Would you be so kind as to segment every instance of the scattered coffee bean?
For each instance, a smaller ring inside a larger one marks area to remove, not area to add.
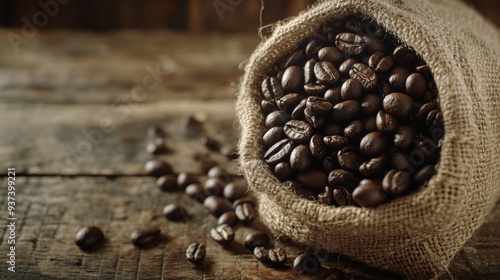
[[[207,175],[208,177],[213,178],[217,178],[221,180],[226,183],[227,183],[231,180],[231,176],[224,168],[217,166],[215,166],[208,170]]]
[[[171,165],[166,162],[160,160],[154,159],[156,160],[151,160],[146,163],[145,166],[145,170],[148,175],[158,177],[165,175],[171,174],[173,171]]]
[[[293,266],[293,270],[296,272],[306,274],[311,274],[318,270],[321,266],[321,265],[318,259],[312,254],[308,253],[305,253],[298,256],[294,259]]]
[[[237,182],[234,181],[229,183],[224,187],[223,193],[224,197],[231,202],[232,202],[245,196],[247,190],[237,183]]]
[[[285,250],[281,248],[277,248],[279,249],[269,249],[268,254],[268,259],[270,264],[275,267],[279,267],[283,266],[286,262],[287,258],[287,255]],[[261,248],[263,247],[258,247]]]
[[[131,241],[134,245],[138,247],[142,247],[146,246],[150,244],[160,236],[161,232],[159,227],[157,226],[151,226],[141,229],[135,230],[131,235]]]
[[[185,192],[190,198],[194,199],[199,202],[203,202],[205,200],[206,196],[205,191],[204,193],[204,188],[201,184],[197,183],[193,184],[191,184],[186,187]]]
[[[220,217],[221,215],[227,211],[231,210],[231,209],[224,199],[220,197],[212,195],[213,196],[208,196],[204,201],[204,206],[205,208],[208,212],[216,217]]]
[[[225,185],[224,181],[218,178],[210,178],[206,180],[204,184],[204,192],[209,195],[213,195],[222,196],[223,194],[224,189]]]
[[[232,228],[228,225],[227,224],[224,224],[220,225],[216,226],[218,227],[210,229],[210,234],[213,240],[221,244],[227,244],[231,243],[234,239],[234,232]]]
[[[176,190],[178,189],[177,180],[176,176],[172,175],[165,175],[160,177],[159,177],[156,182],[159,188],[163,191],[171,191]]]
[[[267,247],[268,244],[270,239],[268,235],[263,231],[254,231],[246,236],[245,239],[245,247],[250,250],[252,250],[256,247]]]
[[[236,215],[239,220],[246,224],[250,224],[254,219],[256,215],[253,204],[252,203],[244,202],[245,203],[240,203],[235,206],[234,209]]]
[[[166,205],[163,209],[163,215],[169,220],[178,221],[176,220],[184,219],[186,222],[189,218],[189,215],[187,211],[183,205],[176,203],[172,204],[170,204]]]
[[[253,253],[256,259],[264,263],[267,263],[269,260],[269,256],[268,251],[269,253],[268,249],[267,249],[263,247],[256,247],[253,249]]]
[[[146,145],[146,151],[152,154],[158,155],[160,154],[164,154],[169,151],[168,150],[168,149],[163,138],[161,137],[154,137],[153,139],[148,141]]]
[[[75,242],[81,249],[85,250],[90,248],[94,246],[100,242],[104,239],[104,234],[100,228],[96,226],[88,226],[80,229],[77,233],[75,238]]]
[[[206,253],[206,250],[205,245],[194,242],[189,245],[186,251],[186,258],[191,262],[197,264],[203,261],[205,257]]]
[[[177,179],[177,183],[178,187],[184,190],[187,186],[191,184],[197,183],[199,182],[197,178],[194,174],[183,172],[182,172],[178,174]]]
[[[208,136],[202,136],[200,139],[201,142],[204,146],[213,151],[218,151],[220,148],[220,143],[215,139]]]
[[[227,211],[220,216],[217,223],[218,225],[225,224],[226,224],[232,227],[236,225],[238,222],[239,221],[234,211]]]

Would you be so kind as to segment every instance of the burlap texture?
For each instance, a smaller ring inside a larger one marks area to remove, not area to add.
[[[260,197],[259,212],[264,223],[279,236],[286,236],[297,242],[339,253],[354,258],[374,267],[395,272],[409,279],[428,279],[444,272],[454,256],[479,226],[500,195],[500,36],[499,30],[466,5],[457,1],[447,0],[331,0],[321,2],[298,16],[278,24],[272,35],[258,46],[248,62],[239,91],[236,107],[241,129],[239,148],[241,168],[251,188]],[[359,13],[366,15],[383,25],[388,31],[414,49],[431,67],[439,92],[439,101],[444,116],[445,136],[441,144],[442,150],[438,171],[426,187],[413,194],[373,209],[356,207],[330,207],[299,198],[276,179],[264,161],[261,140],[263,129],[263,117],[258,109],[261,99],[260,86],[264,76],[278,59],[292,52],[298,44],[327,20]]]

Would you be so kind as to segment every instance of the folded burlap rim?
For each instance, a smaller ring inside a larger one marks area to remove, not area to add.
[[[446,268],[457,251],[467,241],[500,196],[500,111],[500,96],[498,82],[500,78],[500,34],[498,29],[464,4],[453,0],[332,0],[320,2],[298,16],[277,24],[272,35],[260,44],[249,59],[239,91],[236,106],[241,132],[239,145],[240,165],[250,187],[260,198],[259,212],[265,224],[278,235],[288,237],[297,242],[351,256],[376,267],[398,272],[412,279],[411,272],[420,271],[427,277],[440,273]],[[441,158],[436,174],[425,187],[414,193],[375,208],[325,206],[296,196],[275,177],[263,159],[262,133],[264,129],[260,105],[261,98],[260,85],[266,74],[280,58],[289,54],[305,39],[326,21],[359,13],[375,20],[417,53],[431,67],[439,92],[439,101],[444,118],[445,136],[441,143]],[[375,248],[359,248],[359,244],[371,245]],[[388,245],[386,250],[380,250],[380,244]]]

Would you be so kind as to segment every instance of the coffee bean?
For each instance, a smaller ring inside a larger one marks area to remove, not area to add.
[[[442,129],[443,127],[443,115],[440,110],[434,110],[430,111],[426,119],[425,125],[427,129],[427,132],[432,135],[433,131],[437,129]]]
[[[364,120],[364,127],[365,133],[369,133],[372,132],[377,131],[376,120],[376,116],[370,116]]]
[[[360,100],[363,94],[363,86],[361,82],[359,80],[351,78],[351,79],[346,80],[342,85],[341,90],[341,95],[344,101],[345,100]]]
[[[241,204],[248,203],[252,205],[255,205],[253,198],[248,196],[245,196],[245,197],[238,199],[237,200],[233,202],[232,207],[234,209],[236,209],[237,206]]]
[[[245,239],[245,247],[250,250],[252,250],[256,247],[267,247],[267,246],[269,242],[269,238],[267,234],[263,231],[254,231],[246,236]]]
[[[151,160],[145,163],[145,170],[147,174],[151,176],[160,177],[164,175],[172,174],[173,172],[171,165],[164,161],[154,159],[156,160]]]
[[[416,55],[414,51],[410,49],[403,45],[400,45],[394,49],[393,53],[393,57],[396,62],[402,65],[408,64],[416,58]]]
[[[227,211],[221,215],[218,219],[217,225],[226,224],[232,227],[236,225],[238,222],[239,221],[234,211]]]
[[[235,206],[234,210],[236,215],[239,220],[246,224],[250,224],[254,219],[256,215],[256,213],[252,203],[240,203]]]
[[[439,149],[434,141],[430,138],[426,136],[422,135],[417,135],[415,140],[414,143],[414,151],[409,154],[413,157],[409,159],[414,162],[418,162],[418,158],[416,157],[420,157],[427,161],[431,161],[433,162],[437,160]]]
[[[288,92],[300,92],[302,89],[304,85],[304,73],[302,68],[298,66],[291,66],[287,68],[286,69],[283,74],[281,85],[284,90]]]
[[[323,159],[326,154],[326,146],[321,135],[320,134],[316,134],[311,137],[311,139],[309,143],[309,149],[311,153],[311,154],[314,158],[319,160]]]
[[[325,145],[331,148],[336,149],[340,149],[349,143],[349,141],[346,137],[338,135],[327,135],[329,136],[324,136],[323,141]]]
[[[383,189],[387,194],[392,195],[400,195],[404,193],[408,188],[410,184],[410,177],[408,173],[401,171],[397,171],[393,169],[387,173],[384,178],[382,184]]]
[[[185,207],[180,204],[167,204],[163,209],[163,215],[169,220],[176,221],[182,219],[186,221],[188,220],[189,216],[189,215]]]
[[[308,189],[313,190],[320,191],[328,184],[328,180],[327,174],[321,171],[315,170],[308,170],[306,171],[298,172],[296,176],[298,182],[303,186]]]
[[[224,191],[225,183],[224,181],[218,178],[210,178],[205,181],[203,185],[204,187],[204,192],[209,195],[213,195],[222,196]]]
[[[306,109],[306,105],[307,99],[303,99],[295,108],[292,112],[291,116],[293,120],[299,120],[304,118],[304,110]]]
[[[331,46],[327,46],[319,50],[318,54],[318,58],[322,61],[329,61],[333,63],[335,65],[340,65],[344,60],[344,55],[340,50],[335,47]]]
[[[371,159],[362,163],[359,169],[360,172],[363,176],[368,177],[375,177],[379,176],[382,172],[388,161],[388,157],[387,154],[383,154],[379,156]]]
[[[225,245],[231,243],[234,239],[234,232],[232,228],[228,225],[226,224],[223,224],[219,225],[215,228],[210,229],[210,234],[213,240],[221,244]]]
[[[160,236],[161,232],[159,226],[151,226],[144,228],[135,230],[131,235],[131,240],[132,244],[138,247],[144,247],[149,245],[150,244]]]
[[[403,67],[395,67],[391,70],[389,78],[389,83],[391,87],[398,91],[404,91],[405,89],[406,81],[410,74],[409,70]]]
[[[169,191],[176,190],[178,189],[177,180],[176,176],[172,175],[165,175],[160,177],[159,177],[156,182],[159,188],[163,191]]]
[[[352,190],[343,186],[339,186],[333,190],[333,196],[336,202],[339,206],[344,206],[351,205],[353,204],[352,195]]]
[[[325,135],[342,135],[343,131],[343,127],[340,125],[336,123],[330,123],[324,127],[322,131],[322,134]]]
[[[284,127],[284,131],[288,138],[294,142],[299,143],[303,143],[307,142],[312,136],[313,132],[312,126],[307,123],[303,121],[295,120],[291,120],[286,123]],[[278,142],[279,143],[282,141]]]
[[[307,84],[313,83],[316,81],[316,77],[314,73],[314,67],[316,63],[316,61],[315,59],[311,59],[307,61],[304,66],[304,83]]]
[[[420,186],[424,184],[431,179],[435,172],[435,168],[434,165],[430,164],[423,167],[416,172],[415,173],[412,178],[412,184],[416,186]]]
[[[281,248],[277,248],[279,249],[269,249],[268,254],[268,258],[271,265],[271,266],[275,267],[279,267],[283,266],[286,262],[287,258],[287,255],[285,250]],[[258,247],[261,248],[263,247]]]
[[[205,257],[206,253],[206,250],[205,245],[194,242],[189,245],[186,251],[186,258],[191,262],[197,264],[203,261]]]
[[[352,69],[353,65],[357,63],[356,59],[350,58],[346,60],[339,66],[339,71],[342,76],[344,77],[348,77],[351,69]]]
[[[294,176],[294,172],[289,162],[281,162],[277,164],[274,169],[274,172],[277,178],[281,181],[286,181],[290,179]]]
[[[293,170],[302,171],[307,170],[310,166],[312,162],[313,158],[309,149],[306,145],[302,145],[302,144],[295,147],[290,156],[290,164]]]
[[[154,137],[153,139],[147,142],[146,147],[146,151],[152,154],[158,155],[160,154],[164,154],[168,152],[168,149],[163,138],[161,137]]]
[[[223,194],[226,199],[232,202],[240,198],[244,197],[246,193],[246,189],[244,188],[236,182],[235,183],[234,181],[229,183],[224,187]]]
[[[262,100],[261,103],[261,108],[262,112],[266,115],[274,111],[278,110],[276,104],[268,100]]]
[[[325,280],[345,280],[345,275],[341,270],[335,269],[333,269],[329,271],[329,275],[330,274]]]
[[[349,31],[357,33],[361,33],[364,32],[364,27],[365,29],[366,22],[360,18],[355,17],[348,19],[345,25],[345,26]]]
[[[365,155],[369,157],[374,157],[378,155],[384,151],[386,149],[387,145],[387,138],[383,133],[376,131],[378,132],[371,132],[364,136],[360,143],[360,151]]]
[[[293,270],[296,272],[306,274],[311,274],[318,270],[321,266],[321,265],[318,259],[312,254],[308,253],[305,253],[298,256],[294,259],[293,266]]]
[[[219,152],[228,159],[237,159],[238,157],[238,152],[236,146],[230,143],[226,143],[220,148]]]
[[[324,95],[328,88],[327,86],[320,84],[305,84],[304,86],[304,90],[308,95],[315,96],[319,97]]]
[[[432,79],[432,73],[429,66],[427,65],[421,65],[417,67],[416,68],[416,72],[417,72],[423,76],[424,78],[428,79]]]
[[[178,174],[177,179],[177,184],[179,188],[184,189],[189,185],[192,184],[197,183],[199,182],[197,177],[193,174],[185,172],[182,172]]]
[[[289,156],[294,148],[294,144],[288,139],[283,139],[274,144],[273,146],[268,149],[264,155],[264,159],[268,164],[273,165],[283,161],[288,160]]]
[[[214,151],[218,151],[220,148],[220,143],[215,139],[208,136],[203,136],[200,138],[200,142],[206,147],[210,150]]]
[[[416,136],[416,131],[414,127],[410,125],[402,125],[398,127],[394,136],[394,146],[399,149],[406,149],[410,148],[413,143]]]
[[[323,116],[327,114],[332,110],[333,106],[330,102],[323,98],[312,96],[307,98],[306,107],[310,111],[312,115],[317,116]]]
[[[335,157],[330,156],[326,156],[323,160],[322,164],[323,170],[327,173],[329,173],[336,168],[340,167],[339,166],[336,155]]]
[[[361,110],[360,102],[355,100],[349,100],[347,101],[341,102],[335,105],[333,108],[331,116],[334,121],[343,122],[347,122],[353,120],[360,114]]]
[[[286,136],[282,127],[274,127],[272,128],[271,128],[264,134],[262,138],[264,146],[266,147],[270,147],[280,140],[284,139]]]
[[[355,172],[358,171],[361,161],[360,157],[357,151],[354,147],[350,146],[346,146],[339,150],[338,154],[337,155],[338,161],[341,167],[346,170],[351,172]]]
[[[205,200],[206,196],[204,189],[202,185],[198,183],[194,183],[196,184],[191,184],[186,187],[185,192],[187,195],[193,199],[194,199],[199,202],[203,202]]]
[[[401,118],[408,118],[414,109],[414,103],[412,98],[406,94],[402,93],[395,92],[388,95],[384,97],[383,102],[383,107],[385,111],[393,116]]]
[[[209,196],[205,199],[203,204],[205,209],[211,214],[216,217],[219,217],[224,213],[231,210],[231,209],[224,199],[220,197],[211,195],[213,196]]]
[[[217,161],[216,163],[213,159],[207,158],[206,159],[202,159],[200,163],[200,169],[201,169],[203,173],[207,173],[209,170],[217,165]]]
[[[355,63],[349,72],[350,77],[359,80],[365,90],[370,90],[374,89],[377,84],[378,80],[378,77],[376,73],[371,68],[366,65],[362,63]]]
[[[341,33],[336,36],[335,43],[336,47],[340,50],[348,54],[353,55],[359,55],[363,53],[365,49],[365,43],[364,39],[360,36],[356,34],[352,33]]]
[[[398,171],[403,171],[408,172],[413,169],[409,159],[408,154],[401,152],[396,152],[392,154],[391,160],[391,164],[392,168],[397,170]]]
[[[269,257],[268,253],[269,253],[268,249],[267,249],[263,247],[256,247],[253,249],[253,253],[256,259],[264,263],[266,263],[269,261]]]
[[[321,41],[317,40],[311,40],[307,45],[305,49],[305,52],[308,57],[315,57],[317,56],[320,49],[324,47],[324,45]]]
[[[354,141],[362,137],[364,133],[364,123],[360,120],[355,120],[350,123],[344,128],[344,136],[351,141]]]
[[[324,97],[325,99],[333,105],[337,104],[343,101],[344,101],[341,96],[341,86],[336,86],[334,87],[329,89],[325,92]]]
[[[427,118],[430,112],[438,107],[438,104],[435,102],[429,102],[420,106],[417,110],[414,117],[415,121],[426,124],[425,123]]]
[[[306,55],[304,50],[300,50],[300,49],[290,55],[284,66],[285,69],[291,66],[302,66],[306,61],[307,60]]]
[[[100,242],[104,239],[104,234],[100,228],[96,226],[89,226],[81,228],[76,234],[75,241],[76,245],[80,247],[81,249],[86,250],[94,246]]]
[[[265,79],[264,79],[262,83],[261,89],[264,96],[267,100],[273,100],[278,99],[284,96],[284,91],[281,85],[281,83],[277,78],[273,77],[269,77]]]
[[[376,94],[367,94],[362,98],[361,103],[361,110],[364,115],[375,115],[382,107],[382,98],[380,95]]]
[[[371,180],[367,179],[363,179],[360,183],[355,189],[352,194],[353,201],[359,205],[363,207],[375,207],[383,203],[387,198],[385,193],[382,188],[382,184],[376,181]]]
[[[338,70],[337,70],[332,62],[328,61],[322,61],[317,63],[316,63],[314,67],[314,72],[317,79],[321,84],[328,86],[332,85],[337,82],[340,78],[340,74]]]
[[[380,110],[377,115],[376,118],[376,125],[378,130],[386,133],[390,133],[394,132],[397,128],[398,127],[398,123],[396,119],[392,116],[384,111],[385,110]]]
[[[304,116],[307,122],[315,129],[316,129],[323,126],[327,121],[327,118],[324,116],[317,116],[312,113],[307,107],[304,111]]]
[[[295,93],[291,93],[282,97],[276,101],[276,103],[279,109],[283,110],[286,114],[291,114],[294,108],[300,103],[299,94]]]
[[[329,186],[326,186],[323,191],[323,192],[318,195],[318,202],[322,204],[329,205],[333,205],[335,202],[335,200],[333,196],[333,188]]]
[[[407,94],[411,96],[414,99],[421,99],[423,96],[425,92],[426,88],[426,83],[425,79],[421,74],[417,73],[412,73],[414,74],[409,75],[407,79],[406,78],[405,86]]]
[[[376,71],[374,72],[381,73],[386,72],[393,68],[393,59],[389,56],[384,56],[384,52],[376,52],[369,58],[368,65]]]
[[[162,138],[166,136],[166,134],[164,130],[161,127],[157,126],[150,126],[147,131],[148,137],[154,138],[157,137]]]
[[[278,110],[278,111],[271,112],[266,118],[265,120],[265,124],[267,128],[270,128],[278,126],[282,126],[287,122],[289,121],[291,116],[283,111],[282,110]]]
[[[386,50],[386,46],[382,41],[377,38],[373,36],[368,35],[364,35],[363,38],[363,39],[365,42],[365,48],[369,53],[380,52],[385,52]]]
[[[218,166],[214,166],[208,170],[207,175],[210,178],[217,178],[221,180],[225,183],[229,182],[231,179],[231,175],[223,168]]]

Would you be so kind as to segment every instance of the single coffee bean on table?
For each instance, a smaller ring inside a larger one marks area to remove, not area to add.
[[[262,81],[262,92],[261,111],[265,118],[265,128],[262,138],[264,160],[281,182],[294,181],[294,187],[290,189],[300,196],[316,200],[324,205],[374,207],[410,193],[425,185],[435,173],[435,167],[440,158],[439,140],[444,136],[444,120],[439,105],[437,89],[429,66],[410,48],[400,42],[375,23],[356,16],[329,22],[304,41],[289,55],[278,60],[273,68]],[[245,209],[241,207],[234,212],[240,219]]]
[[[131,240],[132,244],[138,247],[143,247],[147,246],[157,239],[160,236],[161,232],[159,226],[151,226],[135,230],[131,235]]]
[[[171,174],[169,175],[164,175],[158,178],[156,182],[159,188],[163,191],[169,191],[178,190],[177,177]]]
[[[252,250],[256,247],[267,247],[268,244],[270,240],[268,235],[263,231],[255,231],[253,232],[248,234],[245,238],[245,247],[250,250]]]
[[[221,244],[225,245],[231,243],[234,239],[234,233],[233,228],[226,224],[222,224],[210,230],[210,234],[213,240]]]
[[[224,213],[218,218],[218,220],[217,225],[226,224],[232,227],[233,227],[237,224],[239,220],[236,215],[234,211],[228,211]]]
[[[287,255],[285,250],[281,248],[276,248],[278,249],[269,249],[268,254],[268,259],[270,264],[275,267],[280,267],[284,265],[287,259]]]
[[[156,159],[146,162],[145,166],[145,170],[147,174],[151,176],[160,177],[164,175],[172,174],[173,170],[172,166],[168,163],[164,161]]]
[[[195,264],[197,264],[203,261],[205,257],[206,253],[206,249],[204,244],[200,244],[195,242],[189,245],[186,251],[186,258],[191,262]]]
[[[166,205],[163,209],[163,214],[168,220],[177,221],[183,219],[186,221],[189,219],[189,214],[185,207],[184,206],[180,204],[174,203],[175,204],[170,204]]]
[[[104,234],[100,228],[96,226],[88,226],[80,229],[77,233],[75,237],[75,242],[81,249],[85,250],[90,248],[94,246],[100,242],[104,239]]]

